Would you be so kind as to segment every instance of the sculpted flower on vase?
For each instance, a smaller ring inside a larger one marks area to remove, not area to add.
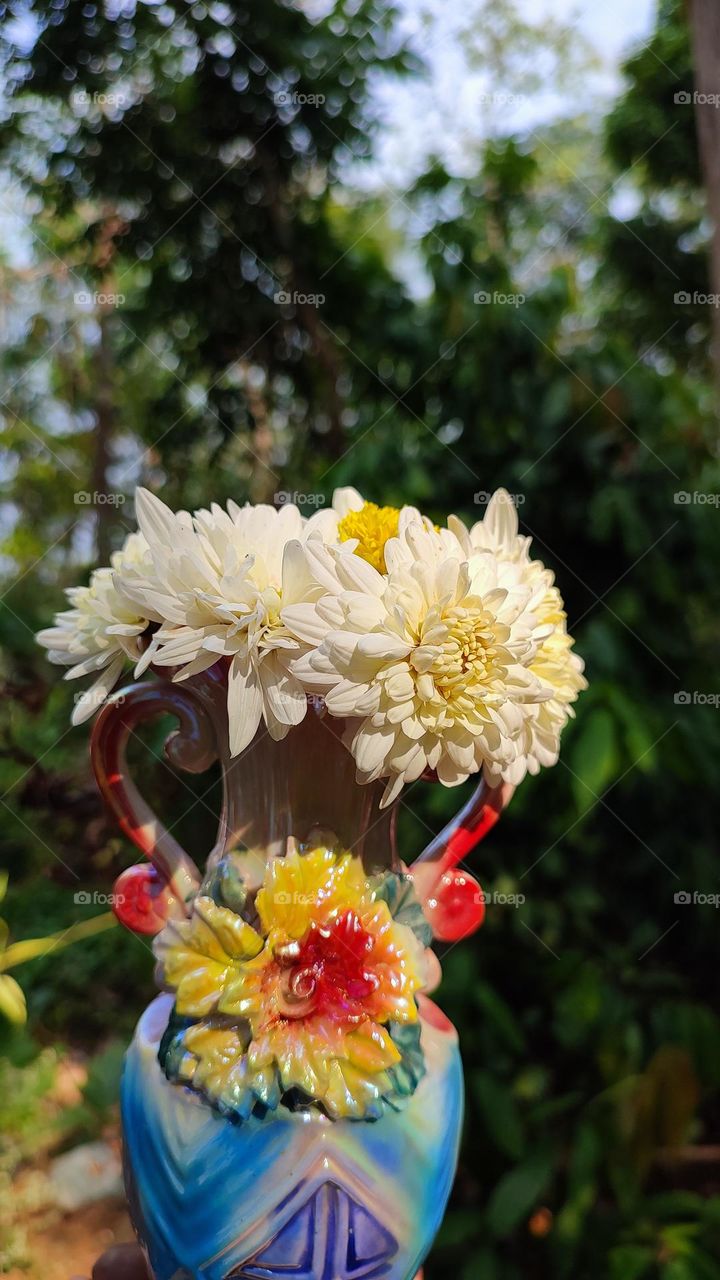
[[[416,995],[423,984],[425,950],[411,927],[393,917],[380,882],[368,880],[358,857],[323,846],[301,854],[295,849],[269,863],[254,905],[256,928],[205,894],[195,900],[190,920],[170,922],[154,944],[165,986],[174,991],[178,1018],[198,1020],[180,1030],[166,1059],[170,1069],[221,1108],[247,1115],[259,1100],[266,1106],[275,1106],[292,1089],[321,1104],[330,1116],[360,1118],[381,1114],[383,1103],[399,1093],[391,1072],[403,1064],[403,1050],[394,1039],[399,1029],[418,1025]]]

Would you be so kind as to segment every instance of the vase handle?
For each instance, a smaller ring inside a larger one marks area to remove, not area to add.
[[[428,845],[408,870],[436,940],[455,941],[468,936],[482,925],[485,913],[484,895],[478,882],[458,865],[490,831],[511,799],[514,789],[509,783],[491,789],[483,778],[478,785],[467,803]]]
[[[211,721],[199,699],[188,688],[166,681],[159,680],[151,683],[136,683],[122,689],[109,699],[96,719],[91,740],[91,760],[100,791],[123,831],[149,860],[150,866],[136,865],[123,872],[115,886],[113,909],[121,922],[137,932],[156,933],[170,913],[185,913],[185,903],[199,888],[200,877],[194,863],[145,801],[129,774],[126,756],[127,743],[137,726],[162,714],[172,714],[179,722],[179,728],[170,734],[165,744],[165,752],[171,762],[186,771],[203,772],[217,759],[217,747]]]

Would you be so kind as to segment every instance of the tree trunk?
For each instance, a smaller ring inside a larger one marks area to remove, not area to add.
[[[691,0],[690,6],[696,99],[695,112],[701,162],[712,229],[710,256],[711,290],[720,297],[720,107],[713,105],[713,96],[720,94],[720,3],[716,0]],[[716,381],[720,394],[720,306],[713,306],[711,310],[713,331],[711,352],[715,370]]]

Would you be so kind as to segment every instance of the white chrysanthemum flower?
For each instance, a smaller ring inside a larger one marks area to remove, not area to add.
[[[496,785],[514,765],[521,750],[524,724],[531,708],[549,694],[528,668],[550,628],[540,624],[533,610],[542,595],[543,583],[534,589],[510,560],[501,561],[484,551],[465,559],[456,536],[411,518],[385,549],[387,577],[356,557],[312,541],[304,549],[309,569],[326,592],[319,600],[287,609],[285,617],[292,630],[313,648],[294,667],[307,686],[325,694],[328,710],[337,717],[360,719],[350,741],[362,782],[389,777],[383,804],[391,803],[404,785],[431,769],[445,785],[455,785],[482,768],[491,784]]]
[[[73,725],[85,721],[97,711],[114,687],[125,665],[140,658],[139,638],[148,625],[148,618],[118,586],[117,579],[127,570],[146,571],[149,566],[148,547],[141,533],[132,533],[127,539],[123,547],[111,557],[111,566],[94,570],[88,586],[67,589],[66,595],[73,608],[56,614],[55,626],[38,632],[37,640],[47,649],[50,661],[70,667],[64,679],[74,679],[99,671],[96,681],[76,701],[72,717]]]
[[[538,560],[530,559],[531,538],[519,534],[517,510],[510,495],[501,488],[491,498],[484,517],[468,531],[457,517],[451,516],[447,523],[468,557],[482,550],[514,565],[521,571],[522,580],[536,589],[538,584],[542,584],[542,595],[536,607],[538,621],[549,630],[528,669],[553,694],[534,707],[524,722],[522,750],[504,779],[516,784],[528,773],[537,774],[541,767],[555,764],[559,756],[560,736],[569,718],[575,715],[572,704],[586,685],[583,660],[571,650],[574,642],[567,632],[567,619],[561,595],[554,583],[554,575]]]
[[[305,647],[283,622],[283,608],[317,596],[320,589],[311,582],[300,543],[315,527],[315,521],[305,521],[296,507],[288,503],[279,509],[263,505],[240,507],[229,501],[227,511],[217,506],[190,515],[186,512],[174,513],[156,497],[141,488],[136,499],[138,522],[148,542],[153,563],[152,577],[131,573],[123,579],[123,588],[149,616],[161,624],[139,666],[140,671],[149,664],[177,668],[173,679],[181,680],[206,669],[224,656],[230,659],[228,678],[228,712],[231,755],[237,755],[250,743],[263,719],[272,737],[279,740],[305,716],[307,705],[305,689],[290,669],[291,660],[298,657]]]

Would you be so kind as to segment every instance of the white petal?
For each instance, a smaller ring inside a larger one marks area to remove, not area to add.
[[[328,623],[320,617],[314,604],[305,603],[290,605],[282,609],[280,615],[283,623],[294,635],[304,642],[315,646],[319,645],[328,633]]]
[[[356,734],[353,740],[352,749],[358,768],[364,773],[372,773],[382,765],[395,736],[392,729],[382,730],[368,729],[363,726]]]
[[[230,753],[234,757],[244,750],[254,738],[262,717],[263,701],[260,683],[253,665],[246,666],[247,660],[246,655],[237,655],[231,664],[228,675],[228,710]]]
[[[488,505],[484,519],[484,524],[498,547],[506,549],[510,548],[518,533],[518,519],[515,505],[509,494],[504,488],[500,488],[493,495]]]
[[[357,643],[357,651],[364,656],[370,658],[387,658],[387,661],[406,657],[412,650],[412,644],[407,641],[385,633],[373,633],[368,635],[361,635]]]
[[[76,702],[71,719],[72,725],[77,725],[89,719],[100,707],[112,690],[122,672],[125,662],[124,655],[120,654],[107,667],[93,684],[83,692]]]
[[[355,488],[349,486],[339,488],[334,491],[332,505],[335,512],[342,518],[351,511],[360,511],[366,502]]]
[[[300,681],[287,670],[275,655],[271,655],[260,663],[259,672],[265,704],[280,723],[288,726],[299,724],[305,716],[307,708],[307,698]]]

